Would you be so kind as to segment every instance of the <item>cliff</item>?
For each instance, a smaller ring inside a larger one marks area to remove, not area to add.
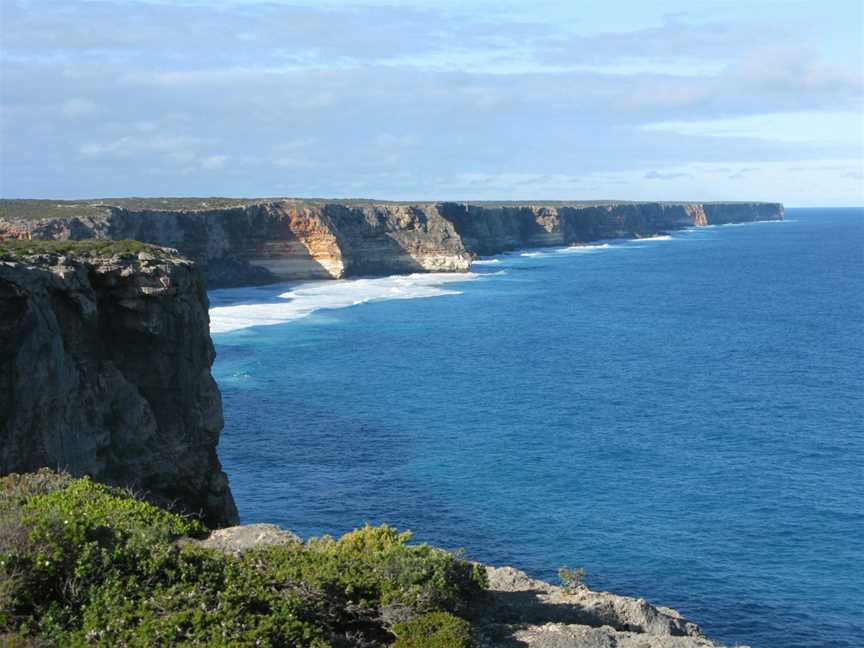
[[[200,264],[209,287],[223,287],[289,280],[428,272],[466,272],[473,258],[525,247],[580,244],[602,239],[646,237],[685,227],[782,219],[783,205],[776,203],[457,203],[404,203],[278,199],[257,201],[222,199],[129,199],[109,201],[50,203],[46,201],[0,201],[0,238],[69,239],[133,239],[176,248]]]
[[[223,423],[220,393],[209,371],[215,355],[209,335],[208,302],[202,279],[193,264],[172,252],[131,242],[44,244],[17,245],[0,243],[0,474],[29,471],[44,466],[64,469],[76,475],[88,474],[98,481],[140,489],[158,503],[178,505],[184,511],[202,514],[208,525],[220,526],[237,522],[237,510],[215,450]]]

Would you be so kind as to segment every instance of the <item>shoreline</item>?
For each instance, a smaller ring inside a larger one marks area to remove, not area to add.
[[[449,202],[395,203],[368,201],[334,201],[272,200],[126,199],[44,205],[45,201],[0,201],[0,237],[62,240],[87,238],[132,239],[174,248],[199,264],[209,288],[240,287],[286,281],[468,271],[474,259],[520,249],[588,244],[609,239],[647,238],[690,227],[782,219],[785,211],[781,203],[576,201],[459,203]]]
[[[375,275],[325,279],[288,281],[232,288],[215,288],[208,290],[210,301],[211,334],[224,335],[259,326],[278,325],[304,318],[323,310],[338,310],[372,302],[400,299],[418,299],[461,294],[460,285],[484,280],[507,270],[507,260],[598,253],[608,250],[641,248],[640,243],[657,243],[687,239],[674,235],[722,227],[781,223],[793,221],[765,220],[683,228],[640,238],[612,238],[565,246],[525,247],[473,259],[468,270],[461,272],[421,272],[383,276]],[[261,302],[249,303],[245,291],[262,291]],[[256,307],[259,311],[254,316],[248,311]],[[236,291],[237,297],[232,300],[229,295]],[[222,296],[229,298],[222,304]],[[212,305],[215,297],[218,304]]]

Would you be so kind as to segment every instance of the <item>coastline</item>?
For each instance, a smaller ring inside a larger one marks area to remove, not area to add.
[[[256,326],[279,325],[309,316],[318,311],[351,307],[371,302],[398,299],[415,299],[457,295],[461,293],[460,287],[469,282],[486,281],[508,270],[508,264],[521,258],[564,257],[574,254],[592,254],[637,248],[643,245],[683,239],[687,233],[716,228],[761,225],[788,222],[784,220],[764,220],[689,227],[641,238],[613,238],[565,246],[524,247],[472,259],[469,270],[459,273],[417,273],[307,281],[301,280],[232,288],[214,288],[209,291],[210,302],[211,334],[220,335]]]
[[[584,624],[578,623],[567,623],[560,620],[550,621],[542,623],[532,623],[528,621],[520,621],[521,625],[529,626],[518,629],[522,634],[518,635],[518,641],[528,641],[530,645],[535,645],[539,646],[548,645],[561,645],[560,641],[600,641],[600,634],[596,631],[596,627],[589,623]],[[530,597],[535,599],[539,596],[537,592],[552,595],[553,591],[546,588],[554,588],[554,586],[538,581],[533,581],[529,588],[526,584],[526,589],[515,590],[518,591],[531,591]],[[648,237],[631,241],[618,241],[618,245],[622,246],[628,243],[637,243],[641,242],[650,243],[667,241],[672,240],[664,235],[653,237]],[[545,254],[569,254],[572,248],[558,248],[553,246],[545,248],[532,248],[535,250]],[[717,645],[710,643],[702,643],[698,644],[686,643],[682,643],[677,640],[665,639],[656,645],[669,646],[677,645],[684,646],[699,645],[710,646]],[[621,646],[630,645],[624,642],[632,639],[634,646],[639,645],[636,641],[640,639],[644,640],[644,637],[615,637]],[[112,264],[112,273],[118,267],[122,266],[124,262],[118,259],[113,259],[109,262]],[[580,626],[584,625],[594,629],[589,631],[577,630],[565,626]],[[581,251],[586,251],[591,248],[598,251],[607,249],[601,246],[586,246]],[[520,257],[526,253],[520,250],[515,250],[509,253],[515,257]],[[138,260],[145,266],[151,263],[151,260],[145,256]],[[447,275],[454,277],[454,281],[465,281],[465,275]],[[326,282],[331,285],[347,285],[349,282]],[[545,641],[549,642],[548,644],[540,643],[534,644],[529,642],[535,640],[534,634],[538,641]],[[625,630],[616,630],[616,632],[624,632],[641,634],[630,629]],[[513,576],[516,580],[525,579],[530,580],[523,574],[520,576]],[[150,284],[148,283],[140,287],[147,290],[151,289]],[[480,259],[481,265],[483,261],[493,261],[498,259],[487,259]],[[499,643],[489,643],[484,645],[507,645]],[[615,596],[600,592],[604,597]],[[608,605],[608,600],[604,598],[604,605]],[[583,593],[587,596],[590,591],[586,590]],[[137,270],[133,269],[132,272],[133,277]],[[627,599],[630,601],[638,601],[638,599]],[[527,598],[530,596],[526,595],[520,598]],[[604,633],[608,633],[608,630],[603,630]],[[417,276],[430,276],[421,274]],[[655,609],[664,610],[661,608],[651,608]],[[574,604],[572,601],[567,604]],[[589,632],[590,638],[586,632]],[[405,278],[404,274],[401,278]],[[591,593],[593,595],[599,593]]]
[[[474,259],[520,249],[583,244],[610,239],[648,238],[688,227],[783,219],[784,209],[781,203],[619,202],[542,201],[505,203],[441,202],[415,203],[285,199],[234,200],[233,199],[131,199],[67,202],[46,205],[46,201],[0,201],[0,238],[67,239],[135,239],[176,249],[199,264],[209,288],[237,287],[287,281],[445,272],[467,273]]]

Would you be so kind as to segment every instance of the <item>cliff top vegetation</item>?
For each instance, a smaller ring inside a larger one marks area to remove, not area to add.
[[[552,207],[573,206],[583,207],[628,204],[644,204],[645,201],[605,200],[574,200],[462,201],[396,201],[356,198],[333,199],[315,198],[268,197],[256,198],[192,197],[139,198],[139,197],[78,200],[0,199],[0,220],[32,220],[70,218],[91,218],[109,215],[111,207],[125,208],[131,211],[202,211],[228,209],[275,202],[291,202],[303,206],[319,206],[327,204],[335,204],[358,207],[380,205],[428,205],[448,202],[487,207],[511,207],[531,205]],[[686,204],[692,201],[667,201],[658,204]],[[728,204],[736,204],[730,200]]]
[[[132,240],[113,240],[99,239],[75,240],[34,240],[0,239],[0,260],[19,258],[24,256],[41,254],[66,255],[81,257],[97,257],[134,255],[145,253],[162,257],[171,255],[168,249]]]
[[[485,570],[452,554],[429,546],[407,544],[411,534],[385,526],[360,528],[337,539],[327,537],[251,549],[239,555],[226,554],[195,541],[208,533],[198,520],[160,509],[122,490],[44,470],[37,473],[0,477],[0,644],[6,646],[83,645],[266,646],[394,645],[402,648],[471,647],[471,624],[461,617],[487,586]]]

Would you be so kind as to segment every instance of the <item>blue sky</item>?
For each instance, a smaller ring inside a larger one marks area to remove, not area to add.
[[[1,0],[0,193],[3,197],[74,197],[180,195],[371,197],[391,199],[494,199],[781,200],[790,205],[864,205],[864,11],[859,0],[812,2],[656,0],[652,2],[500,1],[293,1],[215,0],[210,2]]]

